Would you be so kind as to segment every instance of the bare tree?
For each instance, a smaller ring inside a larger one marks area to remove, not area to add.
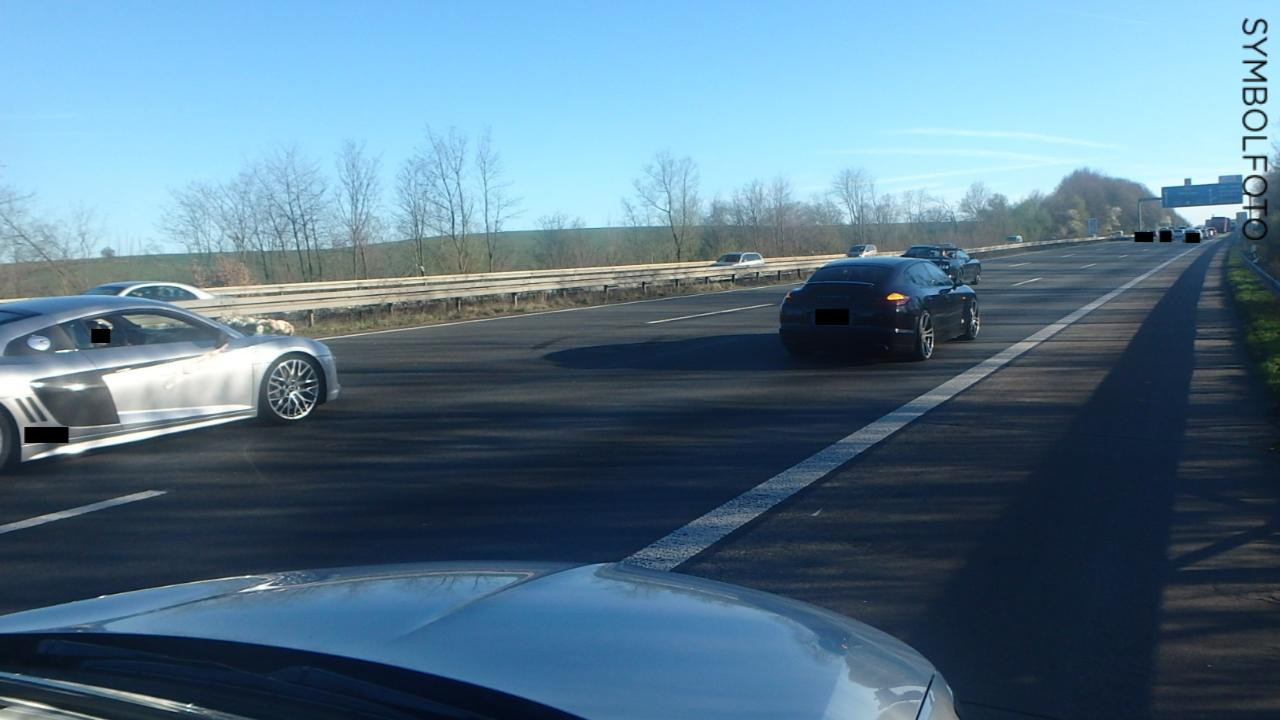
[[[540,229],[536,254],[541,266],[547,268],[567,268],[584,266],[588,259],[581,232],[583,225],[581,218],[570,219],[565,213],[558,212],[538,218],[538,224]]]
[[[477,148],[475,162],[479,185],[481,210],[484,234],[483,236],[488,272],[495,272],[500,255],[499,236],[505,222],[514,216],[519,200],[508,195],[510,184],[503,179],[503,168],[500,157],[492,147],[490,130],[486,129],[481,136]]]
[[[983,182],[974,182],[960,201],[959,206],[959,213],[961,218],[967,221],[976,223],[981,220],[992,195]]]
[[[683,261],[685,253],[700,216],[700,202],[698,194],[699,179],[697,169],[691,158],[687,157],[676,159],[666,149],[656,154],[654,160],[643,168],[642,175],[633,182],[640,204],[657,215],[670,231],[676,262]]]
[[[0,253],[14,261],[13,294],[20,294],[22,276],[17,263],[38,261],[51,269],[57,278],[59,290],[65,294],[79,291],[81,283],[71,261],[91,255],[98,239],[91,214],[83,210],[76,211],[69,222],[60,224],[34,216],[29,205],[34,196],[21,194],[6,186],[0,186]]]
[[[378,228],[378,209],[381,191],[379,179],[380,169],[380,159],[366,154],[363,145],[347,139],[338,155],[337,162],[337,211],[342,241],[351,251],[353,276],[357,278],[368,278],[367,246],[375,239]]]
[[[426,275],[427,251],[426,243],[429,237],[431,224],[430,219],[431,208],[428,198],[428,181],[426,173],[425,160],[416,154],[406,160],[397,176],[396,193],[396,211],[395,215],[400,234],[410,242],[414,255],[415,275]]]
[[[768,209],[768,193],[764,183],[759,180],[753,180],[735,191],[732,201],[732,210],[735,223],[747,230],[747,242],[754,248],[763,249],[766,232]],[[769,252],[774,251],[770,247]]]
[[[831,192],[843,209],[854,232],[854,241],[859,244],[868,242],[868,231],[875,210],[876,200],[874,181],[868,173],[861,169],[846,168],[839,173],[833,182]]]
[[[458,273],[469,272],[471,255],[470,236],[473,221],[474,203],[467,180],[467,140],[452,127],[445,136],[438,136],[428,127],[428,145],[421,153],[425,170],[427,198],[430,210],[428,217],[434,232],[442,237]]]
[[[323,276],[320,240],[326,207],[327,189],[323,177],[316,164],[301,157],[296,147],[289,146],[272,154],[261,167],[258,177],[272,231],[281,245],[290,244],[297,257],[300,273],[304,280],[313,280]]]
[[[779,176],[770,183],[767,192],[767,213],[768,223],[772,236],[772,253],[789,257],[793,252],[791,245],[793,226],[795,222],[791,184],[786,178]]]
[[[237,176],[220,187],[217,194],[216,220],[222,236],[227,240],[241,262],[248,262],[250,254],[256,254],[264,281],[270,283],[273,277],[272,266],[269,260],[270,241],[266,231],[266,208],[258,189],[254,166],[246,166]]]
[[[200,182],[192,182],[182,188],[172,191],[170,203],[162,213],[161,228],[169,237],[183,246],[208,266],[212,265],[214,253],[221,249],[221,237],[215,214],[217,190],[208,184]]]

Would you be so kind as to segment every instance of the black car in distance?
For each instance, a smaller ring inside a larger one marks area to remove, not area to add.
[[[951,277],[961,282],[975,285],[979,284],[982,268],[981,261],[968,255],[965,251],[952,244],[942,244],[938,245],[918,245],[912,246],[904,253],[903,257],[926,259],[937,265]]]
[[[930,359],[939,340],[959,339],[974,340],[980,331],[979,303],[974,289],[951,278],[932,262],[911,257],[882,257],[838,259],[817,269],[803,286],[788,292],[780,308],[780,340],[792,355],[804,355],[820,350],[885,352],[918,360]]]

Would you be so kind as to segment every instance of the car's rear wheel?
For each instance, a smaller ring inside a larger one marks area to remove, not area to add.
[[[321,401],[324,389],[323,372],[318,362],[309,356],[298,354],[291,354],[280,357],[271,364],[264,375],[259,395],[259,416],[269,422],[282,424],[300,421],[310,416]]]
[[[976,270],[971,284],[976,285],[980,283],[981,271]]]
[[[975,340],[979,335],[981,327],[981,320],[978,305],[976,300],[968,305],[964,312],[964,318],[965,332],[958,338],[967,341]]]
[[[927,360],[933,355],[936,337],[931,315],[926,309],[920,313],[916,323],[916,337],[914,346],[910,356],[913,360],[922,361]]]

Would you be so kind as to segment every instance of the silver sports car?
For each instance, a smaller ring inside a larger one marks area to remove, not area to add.
[[[78,710],[98,718],[103,696],[135,693],[247,717],[326,717],[284,703],[322,692],[333,717],[424,717],[390,712],[424,707],[426,703],[441,711],[428,717],[564,717],[513,704],[515,698],[591,720],[956,720],[953,695],[942,675],[919,653],[887,634],[828,610],[757,590],[623,564],[584,565],[450,563],[262,573],[112,595],[0,617],[0,683],[8,677],[30,689],[75,682],[83,703]],[[382,714],[337,714],[350,699],[379,704]],[[264,703],[248,703],[267,694],[279,702],[263,713]],[[484,693],[461,694],[441,679]]]
[[[0,305],[0,465],[117,444],[252,417],[283,423],[305,420],[322,403],[337,398],[340,391],[334,359],[325,344],[306,338],[283,336],[246,336],[204,317],[163,302],[138,298],[81,295],[35,299]]]

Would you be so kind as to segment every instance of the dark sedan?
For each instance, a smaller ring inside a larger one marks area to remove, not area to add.
[[[903,257],[923,259],[931,261],[943,270],[947,275],[964,283],[975,285],[980,283],[980,279],[982,268],[981,261],[970,256],[964,251],[954,245],[944,244],[940,245],[918,245],[912,246],[904,253]]]
[[[804,285],[789,292],[780,307],[780,339],[788,351],[799,356],[823,349],[885,351],[923,361],[931,357],[937,340],[977,338],[980,328],[978,301],[974,289],[951,278],[930,260],[902,257],[877,257],[838,259],[816,270]]]

